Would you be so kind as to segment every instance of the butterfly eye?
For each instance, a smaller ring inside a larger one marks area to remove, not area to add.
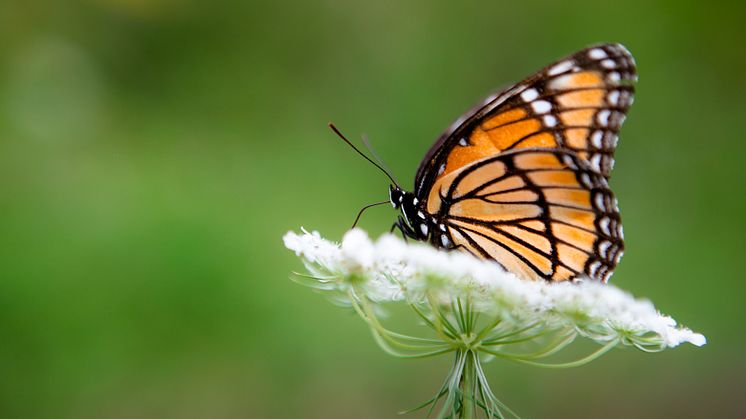
[[[390,185],[389,196],[390,194],[390,201],[392,205],[395,209],[397,209],[401,206],[403,199],[403,192],[399,189],[392,185]]]

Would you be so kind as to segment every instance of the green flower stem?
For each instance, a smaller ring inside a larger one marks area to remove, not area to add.
[[[477,383],[476,376],[476,356],[471,350],[467,350],[462,354],[465,358],[465,362],[461,379],[460,386],[461,403],[460,418],[463,419],[473,419],[476,415],[476,407],[475,403],[476,399],[476,391],[475,391]]]

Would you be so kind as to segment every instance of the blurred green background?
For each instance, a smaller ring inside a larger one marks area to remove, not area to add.
[[[612,185],[621,201],[628,251],[612,282],[654,302],[660,309],[710,338],[704,349],[685,346],[654,355],[619,349],[587,366],[572,370],[542,370],[496,362],[487,366],[495,393],[525,417],[734,417],[746,415],[742,394],[746,382],[743,261],[746,206],[744,114],[746,86],[742,4],[692,1],[560,2],[290,1],[103,0],[73,1],[5,0],[0,7],[0,418],[111,418],[388,417],[429,397],[445,374],[450,358],[412,361],[393,359],[378,349],[360,319],[287,279],[301,264],[280,242],[284,232],[304,226],[338,240],[363,204],[386,198],[387,180],[345,146],[325,126],[330,119],[352,138],[366,133],[395,173],[408,186],[429,144],[460,114],[492,91],[590,43],[621,41],[636,55],[640,74],[637,99],[623,130]],[[396,213],[379,207],[370,211],[361,224],[374,235],[387,231]]]

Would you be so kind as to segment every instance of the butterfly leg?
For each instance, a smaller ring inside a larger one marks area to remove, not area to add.
[[[392,223],[392,225],[390,231],[390,233],[394,233],[394,231],[398,228],[401,233],[404,240],[407,241],[407,238],[405,233],[401,226],[400,227],[399,221]]]
[[[414,230],[411,229],[408,224],[404,220],[400,215],[397,221],[392,227],[392,233],[394,228],[398,228],[402,234],[403,239],[406,241],[410,238],[417,240],[417,235]]]

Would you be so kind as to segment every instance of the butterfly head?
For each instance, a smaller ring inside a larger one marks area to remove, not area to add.
[[[391,184],[389,190],[389,195],[390,201],[392,205],[395,209],[399,209],[402,205],[406,192],[402,190],[398,187]]]

